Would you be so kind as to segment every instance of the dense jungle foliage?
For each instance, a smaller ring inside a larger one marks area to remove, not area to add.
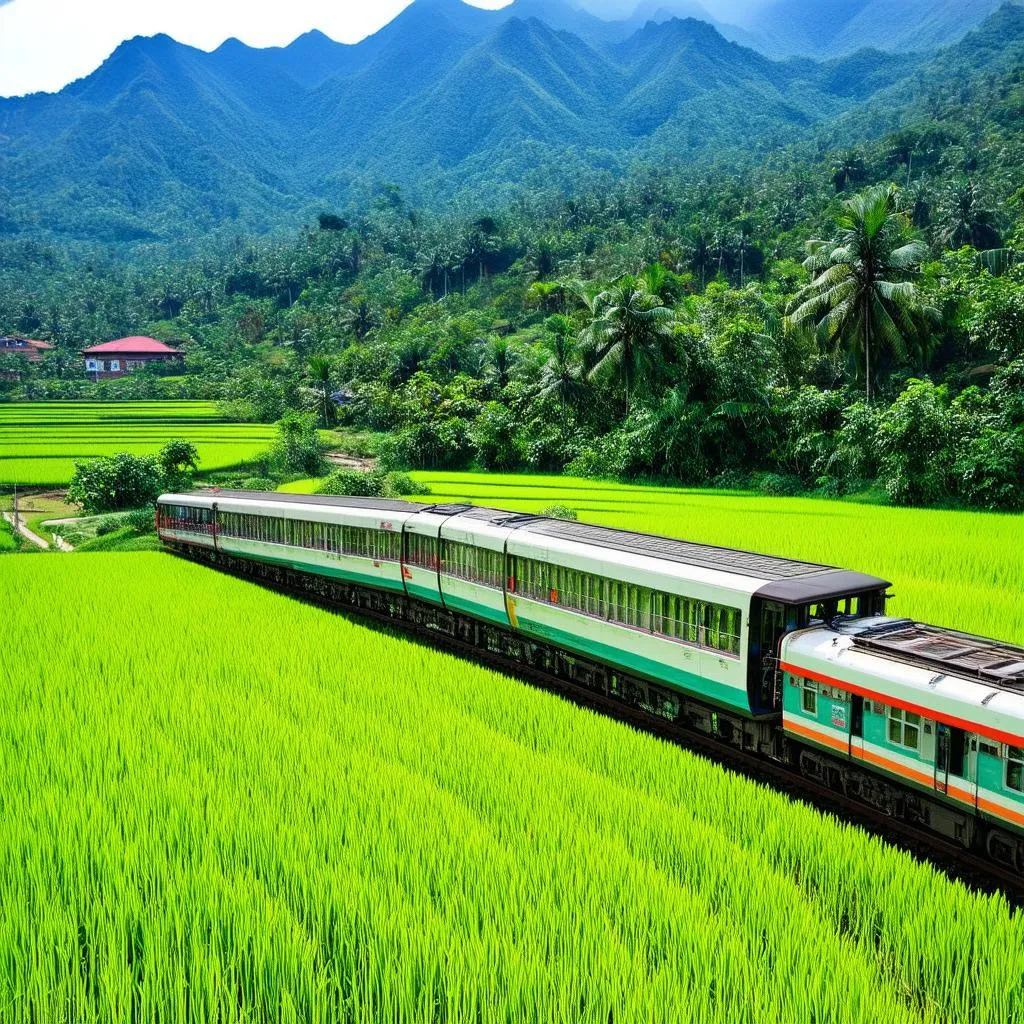
[[[815,151],[810,142],[745,169],[672,171],[652,166],[566,194],[524,189],[513,204],[452,218],[411,207],[398,187],[384,187],[360,216],[327,212],[290,241],[244,240],[187,261],[128,266],[98,251],[58,249],[31,242],[4,242],[0,274],[0,330],[51,340],[58,348],[41,367],[8,360],[0,385],[6,398],[215,398],[233,419],[274,422],[293,409],[371,433],[382,467],[491,467],[758,486],[771,492],[859,493],[878,485],[895,503],[1024,508],[1024,205],[1023,87],[1020,69],[982,76],[954,91],[938,85],[911,102],[901,128],[874,142]],[[137,332],[175,343],[187,350],[186,375],[167,379],[149,373],[95,385],[82,378],[81,346]]]

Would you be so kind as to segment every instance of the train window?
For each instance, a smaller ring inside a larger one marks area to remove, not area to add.
[[[1000,750],[998,745],[979,739],[977,748],[979,752],[990,756],[999,757],[1000,755]]]
[[[890,742],[915,750],[919,748],[920,715],[898,708],[890,707],[888,712],[889,718],[888,733]]]
[[[800,684],[802,689],[801,702],[802,709],[805,713],[817,715],[817,707],[818,685],[813,680],[805,679],[801,679]]]
[[[443,541],[443,573],[497,589],[501,587],[503,568],[503,556],[501,552],[488,550],[457,542]]]
[[[1007,745],[1006,788],[1019,792],[1024,792],[1024,748]]]

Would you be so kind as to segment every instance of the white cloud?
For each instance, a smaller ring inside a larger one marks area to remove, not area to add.
[[[289,0],[254,3],[248,0],[35,0],[0,0],[0,97],[36,91],[54,91],[94,70],[126,38],[163,32],[184,43],[210,50],[232,35],[253,46],[283,45],[309,29],[317,28],[338,41],[355,42],[382,27],[406,6],[410,0]],[[474,0],[477,6],[501,7],[509,0]]]

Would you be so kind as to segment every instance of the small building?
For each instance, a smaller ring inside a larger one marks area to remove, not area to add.
[[[181,364],[184,354],[181,350],[173,348],[153,338],[137,336],[104,343],[85,349],[81,353],[85,360],[85,369],[88,376],[98,379],[121,377],[148,366],[156,365]]]
[[[45,356],[47,352],[53,349],[54,345],[44,341],[31,339],[16,335],[2,335],[0,339],[0,355],[14,355],[21,356],[33,363],[40,362]]]

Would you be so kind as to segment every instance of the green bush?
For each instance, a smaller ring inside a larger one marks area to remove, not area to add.
[[[795,475],[775,473],[754,474],[753,480],[754,488],[762,494],[769,496],[794,496],[802,493],[806,490],[800,478]]]
[[[557,504],[543,508],[541,515],[547,516],[552,518],[570,521],[574,521],[578,520],[578,515],[575,510],[563,505]]]
[[[397,498],[414,495],[423,495],[431,493],[429,487],[416,481],[406,473],[397,471],[386,473],[380,470],[366,471],[343,469],[330,474],[321,484],[316,493],[324,495]]]
[[[382,486],[382,496],[398,498],[405,496],[421,496],[428,495],[432,492],[429,486],[416,480],[407,473],[399,471],[393,471],[385,474]]]

